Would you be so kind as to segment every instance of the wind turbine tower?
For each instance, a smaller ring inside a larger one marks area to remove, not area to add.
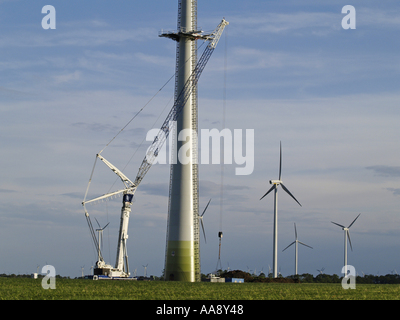
[[[187,100],[177,121],[176,132],[179,133],[186,129],[189,136],[189,141],[174,141],[173,155],[177,156],[177,152],[183,145],[190,153],[189,161],[185,164],[173,160],[171,166],[169,196],[169,207],[165,267],[165,276],[166,280],[195,282],[200,280],[199,232],[198,205],[198,176],[197,153],[197,141],[193,135],[193,132],[197,133],[197,85]],[[178,38],[173,39],[177,41],[176,60],[175,99],[183,89],[187,80],[196,66],[197,60],[197,42],[188,35],[197,31],[197,0],[179,0],[178,19]]]
[[[178,31],[161,33],[161,37],[169,38],[177,42],[176,59],[175,94],[175,104],[167,119],[176,119],[176,136],[171,139],[172,143],[171,168],[169,194],[168,222],[165,265],[165,280],[200,282],[200,274],[199,221],[199,217],[198,179],[197,128],[198,124],[197,115],[197,82],[206,64],[217,44],[224,29],[229,24],[224,18],[214,32],[207,35],[197,28],[197,0],[179,0],[178,13]],[[197,39],[206,40],[210,42],[197,62]],[[169,134],[169,125],[165,124],[164,132]],[[154,148],[158,147],[158,140],[154,139]],[[143,167],[149,167],[145,161]],[[157,150],[152,153],[156,156]]]

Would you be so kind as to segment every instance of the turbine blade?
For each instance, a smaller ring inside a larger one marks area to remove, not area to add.
[[[205,242],[206,244],[206,237],[203,221],[203,219],[199,220],[201,221],[201,225],[204,237]]]
[[[313,249],[311,246],[307,245],[306,244],[299,241],[298,240],[299,243],[312,249]]]
[[[300,206],[302,206],[298,201],[290,192],[281,182],[280,184],[285,191],[297,202]]]
[[[346,228],[344,226],[337,223],[331,221],[331,223],[336,224],[336,225],[341,227],[344,228]]]
[[[261,197],[260,200],[261,200],[266,196],[273,190],[276,188],[276,184],[274,184],[268,191],[268,192],[264,194],[265,195]]]
[[[292,245],[295,244],[296,241],[293,242],[284,249],[283,248],[282,253],[284,251]]]
[[[348,228],[350,228],[354,223],[360,215],[362,213],[358,214],[358,215],[349,226]]]
[[[101,227],[97,219],[95,218],[96,221],[100,229],[101,229]]]
[[[347,234],[350,246],[352,251],[353,251],[351,242],[350,237],[349,230],[345,231],[347,232]]]
[[[205,208],[202,214],[201,213],[201,218],[203,216],[207,209],[211,201],[211,199],[210,199]]]
[[[110,222],[106,224],[102,230],[104,230],[110,223]]]
[[[281,180],[281,176],[282,160],[282,145],[280,141],[280,158],[279,173],[279,180]]]
[[[296,241],[298,239],[296,227],[296,225],[294,222],[295,236]]]

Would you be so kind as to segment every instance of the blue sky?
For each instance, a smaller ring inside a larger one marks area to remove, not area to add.
[[[299,273],[317,273],[316,269],[325,268],[325,273],[340,274],[343,261],[343,231],[331,223],[349,224],[361,212],[360,217],[350,230],[353,249],[347,260],[358,272],[387,274],[394,269],[400,270],[400,262],[397,255],[399,236],[400,166],[398,89],[400,66],[399,52],[400,8],[396,1],[353,1],[357,22],[355,31],[341,29],[342,7],[349,4],[341,1],[214,1],[198,0],[198,24],[204,31],[213,30],[224,16],[230,23],[199,81],[199,128],[221,128],[224,84],[224,50],[227,41],[226,125],[229,129],[255,129],[255,169],[250,176],[234,176],[235,165],[225,165],[224,210],[222,214],[222,263],[224,268],[267,270],[272,261],[273,196],[258,200],[269,189],[269,179],[278,179],[279,141],[283,144],[282,180],[303,206],[299,206],[283,192],[279,192],[279,251],[294,240],[293,222],[297,225],[299,239],[314,248],[299,248]],[[0,0],[0,146],[1,150],[0,209],[0,273],[30,273],[46,263],[54,265],[58,274],[79,276],[83,265],[87,274],[96,259],[81,205],[95,156],[127,122],[164,84],[175,72],[175,42],[157,37],[160,29],[171,30],[176,29],[177,1],[52,1]],[[138,189],[131,219],[128,245],[130,265],[141,276],[148,262],[148,274],[160,275],[163,270],[167,217],[169,165],[154,165]],[[158,127],[166,116],[174,89],[172,80],[146,108],[140,116],[104,151],[103,156],[122,169],[137,151],[124,171],[131,179],[135,177],[148,145],[137,148],[150,128]],[[202,273],[212,272],[217,264],[220,211],[220,165],[200,165],[200,207],[204,208],[209,198],[213,199],[204,219],[208,244],[201,243]],[[105,259],[114,264],[120,207],[119,200],[92,207],[90,214],[104,224],[111,222],[105,234]],[[98,163],[91,188],[92,195],[106,192],[116,179],[108,169]],[[52,4],[57,10],[57,30],[45,30],[41,28],[42,6]],[[294,248],[279,254],[278,264],[283,275],[292,274],[294,269]]]

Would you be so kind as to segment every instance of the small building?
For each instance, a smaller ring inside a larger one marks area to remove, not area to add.
[[[203,281],[208,282],[219,282],[223,283],[225,282],[225,278],[222,278],[217,276],[213,274],[209,274],[207,278]]]
[[[244,279],[242,278],[227,278],[226,277],[225,282],[238,283],[244,283]]]

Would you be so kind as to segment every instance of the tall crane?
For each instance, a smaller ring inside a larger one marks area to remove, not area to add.
[[[121,180],[125,188],[105,194],[99,197],[86,201],[86,198],[90,184],[91,178],[82,204],[84,208],[86,219],[96,248],[100,247],[94,231],[89,214],[86,208],[86,204],[109,198],[118,195],[123,194],[120,224],[118,240],[117,253],[115,266],[105,263],[104,259],[99,249],[99,259],[94,270],[94,275],[102,275],[110,277],[129,277],[130,273],[129,270],[127,250],[128,227],[133,197],[139,185],[157,157],[159,151],[168,137],[173,125],[173,121],[176,121],[186,102],[189,98],[198,82],[199,78],[218,43],[224,29],[229,23],[224,18],[213,32],[205,35],[202,31],[188,32],[184,30],[179,30],[175,32],[169,32],[160,34],[160,36],[170,38],[176,40],[183,36],[193,38],[193,40],[201,39],[209,42],[207,46],[181,91],[176,98],[174,104],[148,150],[140,166],[134,182],[131,181],[124,173],[103,157],[100,153],[96,155],[96,160],[99,159],[109,167]]]

